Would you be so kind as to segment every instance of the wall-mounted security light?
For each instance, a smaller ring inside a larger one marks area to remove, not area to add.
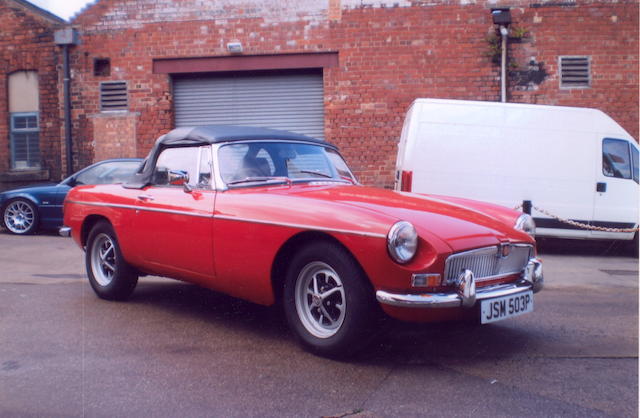
[[[233,54],[239,54],[243,52],[243,48],[241,43],[239,42],[229,42],[231,43],[227,43],[227,51]]]
[[[512,22],[511,18],[510,9],[508,8],[492,8],[491,13],[494,24],[507,26]]]

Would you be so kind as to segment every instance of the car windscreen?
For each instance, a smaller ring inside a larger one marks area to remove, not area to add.
[[[223,181],[228,184],[247,180],[280,177],[289,179],[293,181],[314,180],[356,181],[341,156],[332,149],[318,145],[299,143],[277,142],[249,142],[230,144],[220,147],[218,154],[220,173]]]
[[[112,161],[93,166],[77,174],[75,178],[75,185],[82,185],[105,184],[116,183],[121,183],[126,181],[137,170],[140,165],[140,161]]]

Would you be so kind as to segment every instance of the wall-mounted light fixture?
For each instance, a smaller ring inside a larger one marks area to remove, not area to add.
[[[229,42],[231,43],[227,43],[227,49],[229,53],[236,54],[240,54],[243,52],[243,48],[241,42]]]
[[[491,11],[493,22],[494,24],[508,26],[511,22],[511,16],[509,8],[492,8]]]

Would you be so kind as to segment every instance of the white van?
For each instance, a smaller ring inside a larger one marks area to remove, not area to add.
[[[429,99],[417,99],[411,106],[406,116],[399,145],[396,169],[396,190],[454,196],[490,202],[514,208],[529,200],[533,206],[532,215],[537,225],[536,236],[632,240],[637,232],[596,231],[563,222],[553,217],[606,228],[637,229],[639,212],[638,163],[638,142],[605,113],[595,109],[487,102]]]

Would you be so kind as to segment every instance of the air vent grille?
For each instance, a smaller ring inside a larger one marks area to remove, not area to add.
[[[116,82],[102,82],[100,85],[100,101],[101,111],[126,110],[128,109],[127,91],[127,81],[118,81]]]
[[[560,86],[564,88],[589,87],[591,83],[590,68],[590,58],[587,56],[562,56],[559,63],[560,71]]]

